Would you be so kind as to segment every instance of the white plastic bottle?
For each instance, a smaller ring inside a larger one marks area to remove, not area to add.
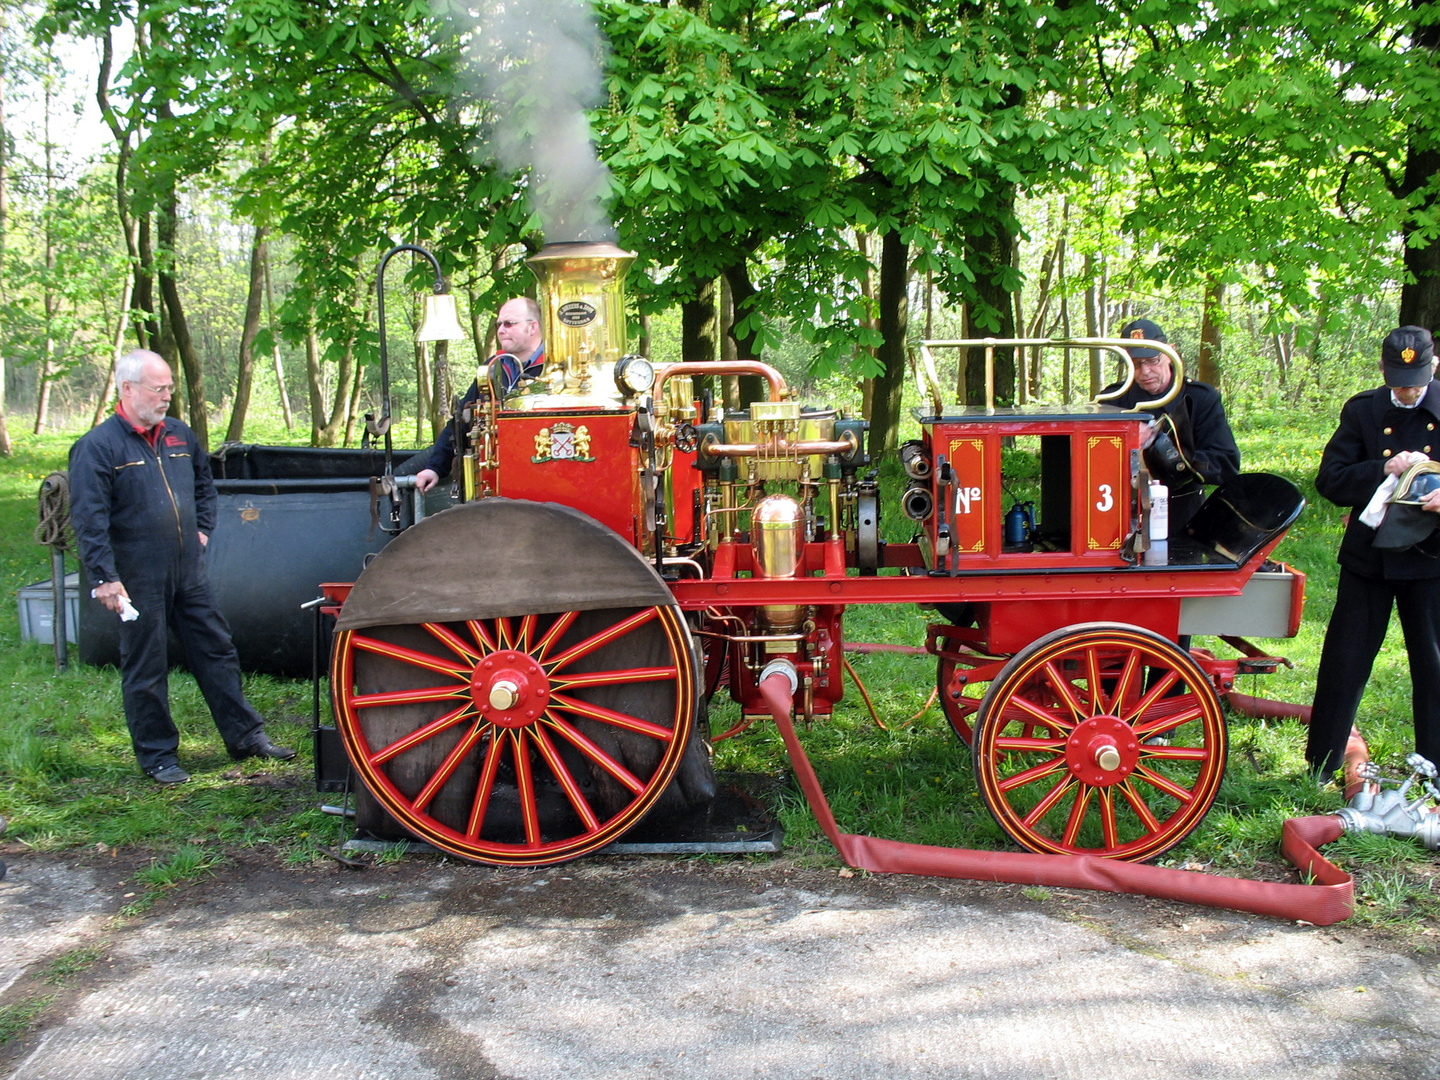
[[[1149,523],[1149,538],[1152,542],[1159,541],[1168,541],[1168,529],[1169,525],[1168,512],[1168,487],[1157,481],[1151,481],[1150,486],[1151,508]]]

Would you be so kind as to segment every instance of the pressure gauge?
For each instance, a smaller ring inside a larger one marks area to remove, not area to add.
[[[646,392],[653,386],[655,379],[654,367],[645,357],[631,354],[622,357],[617,361],[614,370],[614,376],[617,387],[624,396],[637,396]]]

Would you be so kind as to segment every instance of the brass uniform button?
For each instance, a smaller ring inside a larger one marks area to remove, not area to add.
[[[1389,435],[1393,433],[1393,428],[1389,427],[1384,427],[1382,434]]]
[[[1388,458],[1393,453],[1389,448],[1382,450],[1382,456]]]
[[[1429,454],[1431,451],[1431,445],[1426,445],[1423,449],[1423,453]]]

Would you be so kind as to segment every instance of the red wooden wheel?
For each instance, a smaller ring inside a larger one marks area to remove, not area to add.
[[[966,656],[962,661],[943,653],[939,658],[937,672],[938,696],[944,715],[959,738],[968,746],[972,745],[974,717],[979,709],[986,684],[1002,670],[1006,660],[988,658],[977,655],[973,658]]]
[[[331,667],[336,722],[357,774],[386,810],[410,831],[442,850],[483,863],[541,865],[572,859],[610,843],[638,821],[663,793],[681,763],[694,721],[698,699],[690,635],[678,608],[658,606],[368,628],[337,633]]]
[[[1152,858],[1176,844],[1202,820],[1217,794],[1226,762],[1227,734],[1219,700],[1203,671],[1175,644],[1145,629],[1121,625],[1085,624],[1054,631],[1018,652],[991,684],[979,707],[973,747],[976,776],[984,801],[1002,828],[1022,846],[1037,852],[1099,855],[1136,861]]]

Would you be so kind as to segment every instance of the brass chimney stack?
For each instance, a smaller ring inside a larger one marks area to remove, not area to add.
[[[566,242],[549,244],[527,261],[537,278],[546,363],[551,372],[552,393],[585,394],[591,391],[592,365],[599,363],[613,363],[626,353],[627,338],[625,276],[636,255],[611,242]]]

